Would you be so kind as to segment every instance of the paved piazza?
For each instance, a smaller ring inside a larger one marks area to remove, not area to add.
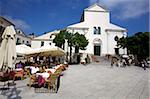
[[[150,81],[149,70],[144,71],[142,68],[134,66],[126,67],[127,68],[115,67],[111,68],[109,63],[92,63],[90,64],[85,66],[81,65],[71,65],[68,70],[64,72],[64,74],[61,78],[60,87],[58,93],[35,93],[34,88],[29,89],[26,85],[30,79],[26,79],[22,81],[16,81],[17,84],[15,89],[13,86],[10,90],[4,91],[0,91],[1,95],[0,94],[0,99],[149,99],[149,87]],[[0,82],[1,88],[3,83],[1,83]]]

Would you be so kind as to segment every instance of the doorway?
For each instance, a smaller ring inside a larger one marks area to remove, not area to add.
[[[101,54],[101,46],[99,45],[94,45],[94,55],[96,55],[100,56]]]
[[[119,48],[115,48],[115,54],[118,55],[119,55]]]

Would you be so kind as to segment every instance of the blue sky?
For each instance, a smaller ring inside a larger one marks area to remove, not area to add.
[[[0,15],[3,16],[11,21],[15,24],[17,28],[21,28],[26,34],[33,33],[37,34],[35,35],[40,35],[44,33],[45,32],[51,31],[56,29],[60,29],[65,27],[71,24],[79,22],[82,13],[84,9],[93,4],[97,2],[98,2],[110,11],[111,11],[111,22],[119,25],[124,27],[128,29],[128,35],[132,35],[137,32],[142,32],[149,31],[149,0],[0,0]]]

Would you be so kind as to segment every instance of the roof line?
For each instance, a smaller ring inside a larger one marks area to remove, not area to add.
[[[126,29],[126,28],[122,26],[115,23],[110,22],[110,24],[112,24],[120,27]]]
[[[110,11],[98,3],[96,3],[92,5],[85,9],[84,10],[86,11],[92,7],[96,5],[104,9],[104,11],[105,9],[107,13],[108,12]]]
[[[54,31],[59,31],[60,29],[59,30],[55,30],[48,32],[44,34],[42,34],[34,38],[34,39],[38,38],[37,39],[42,36],[47,34],[52,33],[52,34],[56,32]]]
[[[1,16],[0,17],[1,18],[3,19],[12,25],[15,26],[12,22],[5,18]]]

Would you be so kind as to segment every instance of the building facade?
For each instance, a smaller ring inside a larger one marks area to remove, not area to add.
[[[39,48],[43,46],[50,45],[56,45],[53,43],[53,39],[56,37],[54,36],[60,32],[59,30],[56,30],[51,32],[46,33],[43,35],[36,37],[33,39],[32,39],[31,43],[31,47],[34,48]]]
[[[11,22],[4,18],[5,17],[0,16],[0,43],[1,45],[2,38],[1,37],[5,28],[8,26],[13,25],[15,28],[15,25]]]
[[[18,29],[16,29],[16,43],[17,45],[21,44],[25,44],[29,46],[31,46],[31,41],[32,37],[29,37],[26,35],[25,34],[22,30]],[[8,26],[13,25],[15,28],[15,25],[11,22],[5,18],[1,16],[0,17],[0,44],[2,40],[2,38],[1,37],[3,33],[5,28]]]
[[[16,45],[24,44],[30,46],[31,46],[31,42],[32,38],[25,35],[25,33],[22,33],[24,32],[19,29],[17,29],[16,32]]]
[[[110,12],[101,6],[97,4],[95,4],[91,6],[85,9],[84,9],[80,22],[66,27],[67,30],[72,33],[76,33],[77,32],[81,34],[84,34],[87,39],[88,39],[89,43],[85,51],[80,50],[81,53],[87,53],[96,55],[101,56],[103,56],[107,54],[113,54],[111,55],[118,54],[126,54],[126,50],[124,49],[120,49],[115,45],[117,45],[116,38],[126,37],[127,35],[127,31],[126,29],[111,23],[110,16]],[[54,37],[52,38],[50,38],[52,34],[56,34],[56,31],[53,31],[38,37],[33,40],[31,45],[33,49],[34,48],[37,48],[44,44],[52,44],[52,41]],[[65,51],[67,52],[69,50],[68,47],[65,47]],[[58,30],[57,33],[59,32]],[[65,45],[67,46],[66,43]]]
[[[111,55],[118,54],[125,54],[126,52],[126,50],[124,49],[120,49],[115,45],[117,45],[117,41],[116,43],[115,38],[120,38],[127,35],[127,31],[126,29],[116,25],[112,23],[111,24],[110,16],[110,12],[101,6],[97,4],[95,4],[85,9],[82,15],[80,23],[74,24],[67,27],[68,30],[74,33],[79,32],[77,33],[81,33],[85,35],[89,42],[89,43],[86,50],[83,52],[88,53],[101,56],[108,54],[113,54]]]

